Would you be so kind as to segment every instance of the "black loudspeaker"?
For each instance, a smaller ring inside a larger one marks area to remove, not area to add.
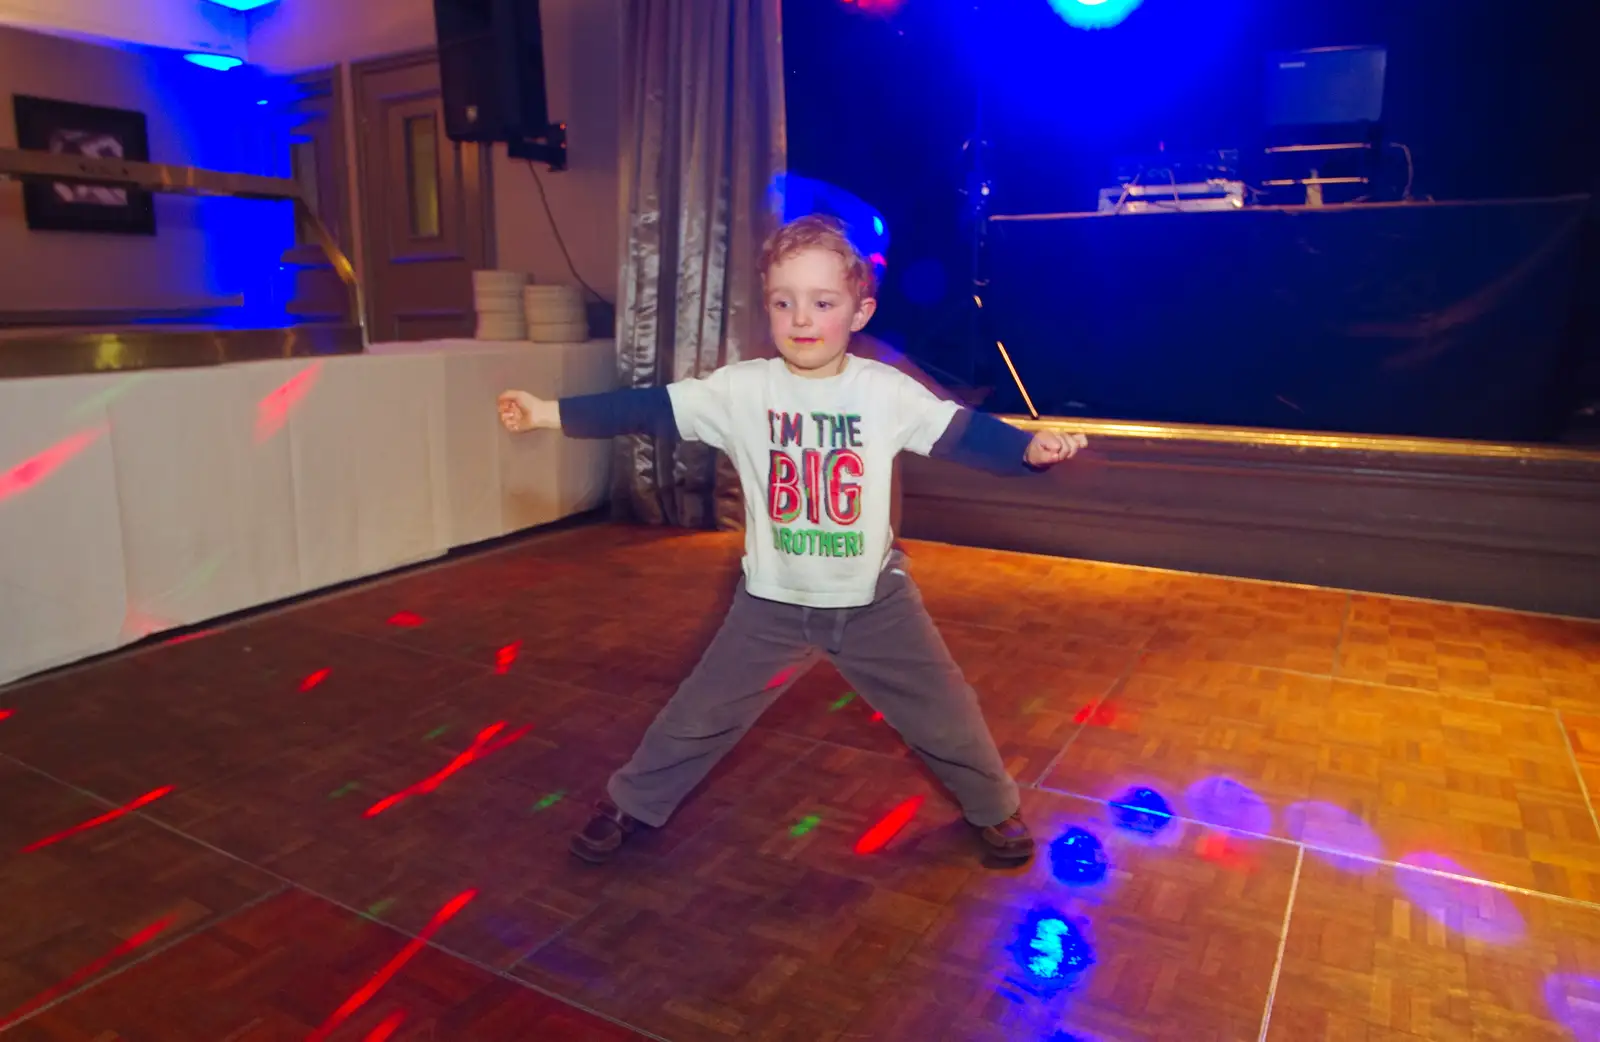
[[[517,157],[546,160],[554,167],[564,166],[564,129],[549,122],[539,0],[434,0],[434,7],[446,135],[454,142],[505,143]]]

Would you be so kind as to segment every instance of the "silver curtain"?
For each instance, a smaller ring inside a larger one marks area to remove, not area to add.
[[[625,0],[622,174],[623,235],[618,349],[622,386],[649,387],[706,374],[726,364],[768,351],[755,262],[760,243],[776,222],[771,188],[786,159],[780,0]],[[704,446],[680,443],[665,433],[618,439],[612,503],[615,516],[649,523],[698,528],[741,528],[744,516],[737,481],[727,461]]]

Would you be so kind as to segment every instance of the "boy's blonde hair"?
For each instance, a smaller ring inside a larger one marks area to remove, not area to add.
[[[849,240],[844,223],[829,215],[813,214],[798,218],[782,226],[767,239],[762,248],[759,259],[759,268],[764,287],[769,272],[775,266],[806,250],[821,249],[836,253],[845,263],[846,282],[857,304],[866,299],[875,299],[878,287],[875,270]]]

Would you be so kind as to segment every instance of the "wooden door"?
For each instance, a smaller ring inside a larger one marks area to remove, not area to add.
[[[455,145],[445,137],[438,63],[434,51],[368,62],[353,67],[358,127],[359,180],[365,244],[366,283],[371,299],[371,339],[376,342],[473,336],[475,323],[471,271],[490,266],[490,195],[487,157],[479,145]]]
[[[290,142],[291,175],[299,185],[311,210],[317,213],[349,259],[354,257],[346,173],[343,100],[337,70],[326,69],[295,76],[294,124]],[[314,232],[297,215],[294,246],[281,260],[294,271],[294,296],[287,309],[298,323],[355,322],[350,292],[323,251]]]

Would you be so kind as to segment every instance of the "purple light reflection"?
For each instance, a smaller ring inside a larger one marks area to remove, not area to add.
[[[1186,793],[1186,800],[1191,814],[1196,820],[1234,830],[1262,834],[1270,834],[1273,821],[1272,811],[1261,797],[1246,786],[1232,778],[1218,776],[1200,780],[1189,787]]]
[[[1551,974],[1546,980],[1545,999],[1553,1017],[1571,1032],[1577,1042],[1600,1042],[1600,981],[1593,977],[1570,974]]]
[[[1374,875],[1380,867],[1374,859],[1382,857],[1382,843],[1373,830],[1360,818],[1343,808],[1327,802],[1303,801],[1293,804],[1285,810],[1285,826],[1290,838],[1318,848],[1310,852],[1333,866],[1360,875]],[[1339,854],[1356,855],[1350,858]]]
[[[1466,937],[1492,944],[1508,944],[1521,939],[1525,933],[1524,920],[1505,892],[1483,883],[1469,881],[1478,878],[1456,862],[1439,854],[1420,852],[1403,857],[1399,863],[1402,868],[1396,875],[1400,887],[1408,899],[1441,925]],[[1465,878],[1447,878],[1431,873],[1446,873]],[[1405,871],[1406,867],[1426,871]]]

